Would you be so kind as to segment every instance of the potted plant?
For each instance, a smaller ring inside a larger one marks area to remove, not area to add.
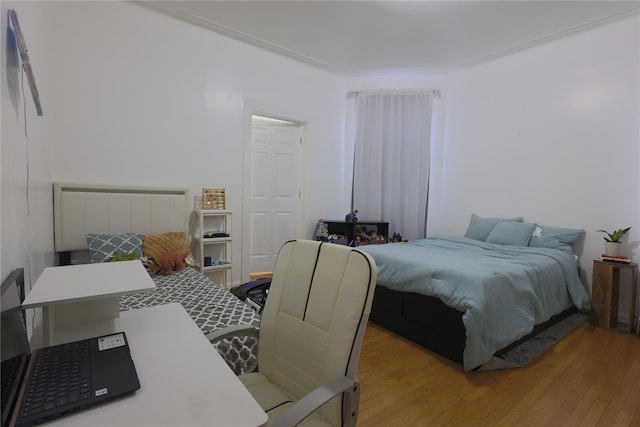
[[[619,249],[621,245],[620,238],[630,231],[631,227],[628,227],[624,229],[619,229],[612,232],[611,233],[605,230],[598,230],[598,232],[606,233],[607,237],[602,237],[605,241],[605,254],[613,256],[617,256],[619,253]]]

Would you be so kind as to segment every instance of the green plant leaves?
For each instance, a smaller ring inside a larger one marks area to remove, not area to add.
[[[609,237],[604,237],[604,241],[615,243],[619,242],[622,237],[623,236],[630,231],[631,227],[628,227],[624,229],[619,229],[614,231],[611,233],[605,230],[597,230],[597,232],[601,232],[605,233]]]

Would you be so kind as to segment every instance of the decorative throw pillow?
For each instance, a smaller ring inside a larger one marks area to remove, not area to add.
[[[492,230],[486,240],[487,243],[495,243],[504,245],[519,246],[527,246],[532,234],[536,227],[536,224],[523,223],[519,222],[498,222]]]
[[[476,215],[472,214],[469,225],[464,235],[466,237],[481,241],[485,241],[493,228],[499,222],[523,222],[523,217],[505,218],[483,218]]]
[[[142,235],[137,233],[123,233],[119,234],[87,234],[86,238],[89,246],[90,255],[92,263],[108,262],[114,257],[122,257],[134,253],[136,257],[142,257]]]
[[[166,253],[173,252],[187,252],[189,257],[193,257],[187,243],[186,234],[185,232],[167,232],[163,233],[146,235],[142,235],[143,245],[143,255],[149,258],[156,258]]]
[[[573,256],[573,251],[572,246],[566,244],[557,239],[549,238],[543,239],[532,236],[529,242],[528,246],[531,247],[548,248],[557,249],[565,252]]]
[[[535,230],[532,237],[529,242],[528,246],[533,247],[548,247],[563,250],[569,253],[573,253],[573,247],[586,232],[582,229],[578,229],[555,227],[540,225]]]

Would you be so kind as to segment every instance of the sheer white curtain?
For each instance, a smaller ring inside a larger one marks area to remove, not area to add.
[[[359,218],[363,220],[381,220],[389,222],[389,233],[400,232],[402,236],[410,240],[426,237],[426,224],[431,132],[432,110],[434,91],[418,93],[358,93],[356,101],[356,122],[353,185],[353,208],[359,211]]]

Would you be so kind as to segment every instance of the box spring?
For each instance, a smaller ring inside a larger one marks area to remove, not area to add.
[[[459,364],[463,364],[463,355],[466,338],[466,333],[462,318],[463,313],[446,305],[438,298],[419,294],[396,291],[377,285],[370,316],[370,321],[382,327],[430,350]],[[543,330],[574,313],[577,310],[573,307],[554,316],[548,321],[535,326],[531,333],[497,352],[496,355],[503,353]]]

